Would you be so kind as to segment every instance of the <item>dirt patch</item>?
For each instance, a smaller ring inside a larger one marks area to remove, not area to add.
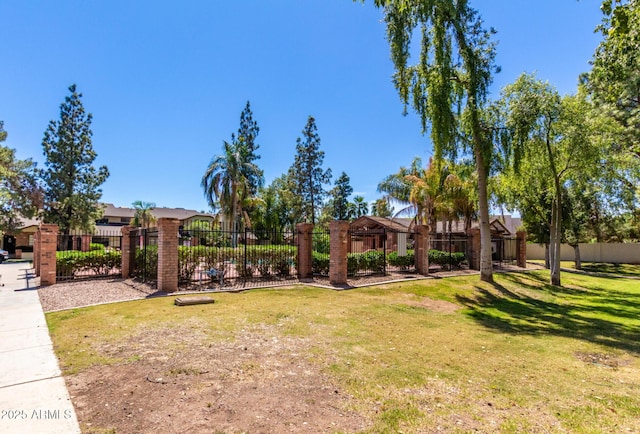
[[[616,356],[612,354],[600,353],[577,352],[575,355],[577,359],[583,362],[591,364],[598,366],[613,368],[617,368],[623,366],[629,365],[631,363],[631,359],[627,359]]]
[[[189,432],[260,433],[291,432],[319,433],[334,432],[353,432],[365,429],[369,421],[349,408],[352,397],[340,390],[330,376],[324,373],[322,367],[309,357],[311,342],[307,339],[281,335],[275,327],[262,326],[241,331],[233,338],[211,336],[195,323],[180,330],[168,327],[145,330],[126,342],[95,348],[106,356],[124,361],[113,365],[95,367],[65,378],[83,431],[94,432],[111,429],[118,433],[154,432],[159,433]]]
[[[430,310],[430,311],[442,313],[453,313],[462,308],[462,306],[443,300],[439,300],[433,299],[426,297],[419,297],[413,294],[407,294],[408,299],[405,304]]]

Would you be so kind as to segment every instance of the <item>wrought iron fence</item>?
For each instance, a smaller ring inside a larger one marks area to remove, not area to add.
[[[441,270],[464,269],[468,268],[474,253],[471,248],[471,244],[466,236],[455,235],[451,233],[445,236],[440,235],[435,237],[430,238],[429,257],[429,264],[430,270],[436,271]]]
[[[328,230],[316,229],[312,234],[312,270],[314,276],[325,277],[329,276],[330,254],[330,233]]]
[[[296,280],[297,252],[294,233],[286,231],[252,231],[248,229],[239,232],[221,230],[216,224],[206,221],[195,221],[183,225],[180,230],[180,244],[178,254],[178,284],[182,289],[220,287],[229,288],[251,286],[268,286]]]
[[[132,258],[131,275],[136,278],[144,282],[149,283],[157,281],[158,255],[158,228],[152,228],[146,229],[142,228],[138,228],[130,231],[130,244],[132,247]]]
[[[496,238],[492,239],[492,259],[495,265],[499,266],[506,265],[513,265],[517,263],[517,256],[520,240],[514,237],[509,237],[505,238]]]
[[[85,278],[97,278],[121,275],[121,250],[122,236],[119,232],[110,233],[90,234],[85,233],[59,234],[57,241],[56,264],[56,280],[65,280]]]
[[[374,229],[370,230],[348,230],[349,239],[347,259],[347,276],[364,276],[378,274],[386,275],[386,254],[387,232],[385,229]]]

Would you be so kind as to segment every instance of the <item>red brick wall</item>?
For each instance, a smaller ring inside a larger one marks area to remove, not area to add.
[[[420,274],[424,275],[428,275],[429,265],[428,253],[429,247],[429,228],[424,225],[419,225],[415,227],[414,237],[415,235],[415,246],[414,250],[416,271]]]

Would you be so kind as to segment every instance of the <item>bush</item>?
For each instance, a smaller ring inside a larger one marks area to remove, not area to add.
[[[198,247],[194,248],[190,247],[180,246],[178,249],[178,260],[179,268],[178,281],[181,283],[190,283],[193,279],[194,274],[200,259],[197,253],[199,249]]]
[[[313,274],[328,275],[329,271],[330,263],[330,255],[327,253],[322,253],[314,251],[312,253],[312,270]]]
[[[452,253],[436,250],[429,250],[429,262],[437,265],[444,266],[454,266],[459,267],[461,263],[465,260],[465,254],[461,252],[452,252]]]
[[[62,251],[56,253],[56,273],[58,276],[73,277],[80,272],[90,271],[97,275],[109,275],[113,269],[120,270],[121,266],[121,252],[113,250],[106,250],[95,250],[87,252],[73,251]]]
[[[397,252],[392,252],[387,255],[387,261],[390,266],[400,267],[403,270],[413,267],[415,264],[415,256],[413,250],[407,250],[406,255],[404,256],[399,256]]]
[[[360,271],[370,271],[376,273],[383,273],[385,269],[385,258],[383,252],[375,251],[371,251],[363,253],[349,253],[347,256],[347,275],[354,275]]]
[[[103,251],[105,250],[105,246],[103,244],[97,243],[90,243],[89,248],[90,251]]]
[[[147,276],[145,277],[154,279],[157,278],[158,258],[158,245],[148,245],[146,249],[136,249],[135,258],[135,264],[136,276],[141,277],[143,273]]]

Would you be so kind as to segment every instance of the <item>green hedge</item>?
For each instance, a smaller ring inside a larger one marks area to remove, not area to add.
[[[329,275],[330,261],[330,255],[327,253],[322,253],[314,251],[312,253],[312,270],[313,274],[325,275]]]
[[[415,257],[414,250],[407,250],[406,255],[404,256],[399,256],[397,252],[392,252],[387,255],[387,263],[391,266],[399,267],[404,270],[415,266]]]
[[[444,266],[454,266],[459,267],[462,262],[466,259],[464,253],[460,252],[453,252],[451,253],[443,251],[435,250],[429,250],[428,254],[429,256],[429,263]]]
[[[385,269],[385,256],[383,252],[375,251],[371,251],[363,253],[349,253],[347,256],[347,275],[353,275],[361,271],[370,271],[374,273],[383,273]]]
[[[102,250],[92,250],[88,252],[72,251],[64,251],[56,252],[56,274],[59,276],[72,277],[81,272],[91,271],[96,275],[104,275],[113,274],[114,269],[120,272],[121,268],[121,252],[114,250],[107,250],[103,248]]]

